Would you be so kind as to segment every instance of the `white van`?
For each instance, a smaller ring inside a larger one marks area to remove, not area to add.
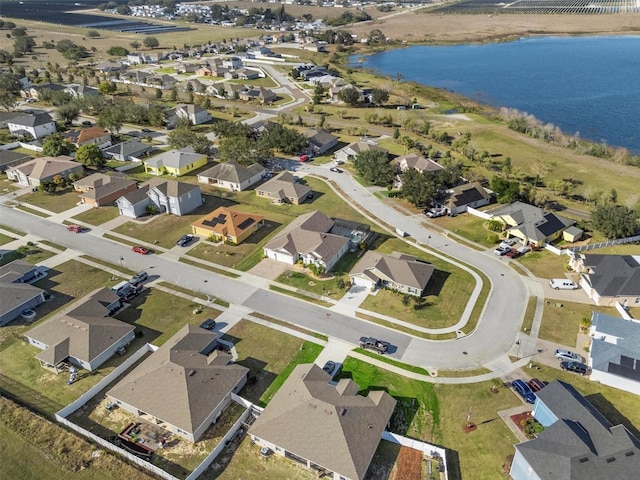
[[[553,279],[548,283],[552,288],[557,290],[561,289],[572,290],[578,289],[578,285],[574,282],[570,280],[566,279]]]
[[[133,289],[133,286],[127,281],[122,281],[112,287],[112,291],[118,295],[118,296],[123,297],[130,293]]]

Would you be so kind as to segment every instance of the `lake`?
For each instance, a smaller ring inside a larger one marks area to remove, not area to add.
[[[528,112],[546,123],[552,123],[568,134],[578,133],[583,138],[627,148],[635,153],[640,153],[640,36],[601,36],[597,37],[549,37],[527,38],[512,42],[478,45],[434,46],[419,46],[387,51],[368,56],[354,56],[351,61],[391,77],[401,72],[403,79],[449,90],[495,107],[505,106]]]

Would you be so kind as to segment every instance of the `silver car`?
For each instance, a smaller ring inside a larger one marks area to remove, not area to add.
[[[583,358],[579,355],[575,353],[568,350],[562,349],[557,349],[555,352],[555,357],[560,360],[564,361],[568,361],[583,362]]]

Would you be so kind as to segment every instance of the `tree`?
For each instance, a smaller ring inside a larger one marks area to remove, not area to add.
[[[387,90],[375,88],[371,91],[372,104],[373,102],[375,105],[379,105],[383,104],[387,102],[389,98],[389,94]]]
[[[57,189],[57,185],[53,182],[52,182],[44,181],[46,182],[41,182],[41,183],[38,188],[41,191],[43,191],[50,194],[54,193]]]
[[[90,38],[98,38],[101,36],[99,31],[95,30],[90,30],[87,32],[87,36]]]
[[[55,175],[53,178],[53,183],[57,186],[55,187],[63,189],[67,186],[67,180],[64,176],[60,175]]]
[[[18,57],[28,53],[32,52],[34,47],[36,46],[36,42],[32,37],[28,36],[19,36],[14,39],[14,53],[16,57]]]
[[[20,89],[20,84],[18,75],[9,72],[0,74],[0,106],[8,110],[14,107],[15,97],[18,93]]]
[[[156,37],[148,36],[146,37],[145,37],[143,41],[143,45],[149,49],[158,48],[160,44]]]
[[[80,146],[76,152],[75,160],[87,167],[100,167],[104,165],[105,161],[104,157],[101,150],[99,149],[98,145],[92,144],[88,145],[84,145]]]
[[[124,124],[125,117],[123,109],[116,105],[115,105],[108,108],[104,108],[100,113],[98,117],[98,123],[100,126],[109,130],[113,133],[117,133],[121,129],[123,122]]]
[[[117,86],[114,82],[104,81],[99,84],[98,89],[100,93],[104,95],[108,94],[112,94],[116,92],[117,90]]]
[[[233,160],[243,165],[250,165],[254,163],[264,163],[272,157],[272,152],[266,143],[254,140],[245,136],[232,136],[234,137],[223,138],[219,143],[219,156],[222,161],[228,161]]]
[[[354,162],[354,166],[360,175],[369,183],[381,186],[386,186],[392,183],[395,173],[395,169],[389,162],[386,152],[380,151],[366,151],[356,155]]]
[[[177,128],[169,133],[167,137],[169,145],[173,148],[178,149],[188,147],[192,147],[197,153],[206,154],[209,152],[212,143],[206,136],[198,134],[192,131],[187,127],[180,127],[182,128]]]
[[[68,103],[60,105],[58,108],[57,113],[60,119],[64,121],[64,123],[71,123],[78,116],[80,109],[77,103],[73,102]]]
[[[608,238],[622,238],[635,235],[640,230],[638,222],[638,213],[635,211],[625,206],[610,203],[597,206],[591,214],[591,218],[594,229],[599,231]]]
[[[339,100],[352,106],[354,106],[358,104],[360,97],[360,95],[356,88],[352,86],[347,86],[341,90],[338,94],[338,98]]]
[[[129,54],[129,52],[126,48],[119,46],[113,46],[106,50],[106,54],[113,56],[118,56],[120,57],[125,56]]]
[[[62,155],[67,155],[74,150],[74,146],[70,142],[66,141],[61,133],[55,133],[48,136],[43,143],[42,148],[43,146],[42,154],[45,156],[50,156],[54,157]]]
[[[138,50],[141,46],[140,41],[139,43],[136,39],[135,41],[133,41],[129,44],[134,50]]]

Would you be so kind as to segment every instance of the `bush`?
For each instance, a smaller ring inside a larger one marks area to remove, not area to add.
[[[491,234],[487,236],[486,240],[487,242],[492,244],[500,242],[499,241],[499,236],[496,234]]]
[[[489,230],[495,232],[502,232],[504,225],[501,221],[497,220],[488,220],[486,225]]]

